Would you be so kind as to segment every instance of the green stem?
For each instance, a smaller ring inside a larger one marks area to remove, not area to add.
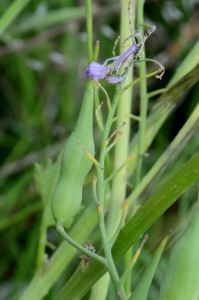
[[[114,172],[107,178],[106,178],[105,182],[107,183],[113,179],[128,163],[129,161],[130,163],[130,159],[131,160],[135,157],[133,154],[128,158],[127,159],[115,172]]]
[[[126,81],[127,88],[124,87],[121,92],[122,96],[118,105],[117,112],[118,118],[116,124],[116,129],[125,121],[126,125],[124,127],[122,131],[122,136],[115,146],[114,157],[114,168],[113,173],[116,172],[123,162],[128,158],[129,148],[130,122],[131,123],[130,119],[127,115],[131,113],[132,101],[132,88],[128,88],[132,84],[133,76],[132,71],[131,73],[130,71]],[[119,225],[122,215],[122,204],[126,197],[126,188],[127,170],[125,166],[120,173],[115,176],[112,183],[111,200],[109,209],[109,213],[107,223],[107,234],[110,240],[113,237]],[[128,2],[125,0],[121,0],[121,31],[120,29],[121,42],[125,40],[129,36],[130,32],[129,23],[127,12],[128,6]],[[121,46],[120,53],[121,53],[125,50]],[[133,25],[133,17],[132,19],[132,27]],[[108,287],[108,281],[107,283],[107,289]]]
[[[149,93],[148,94],[148,98],[150,98],[160,94],[164,93],[169,89],[165,88],[161,88],[163,89],[160,89],[153,91]]]
[[[86,16],[87,32],[87,48],[88,62],[90,63],[92,60],[93,53],[92,40],[92,9],[91,0],[86,0]]]
[[[109,272],[111,278],[116,289],[120,295],[121,299],[126,299],[125,293],[123,287],[119,283],[119,278],[112,256],[111,249],[106,231],[104,217],[104,207],[105,185],[106,187],[104,171],[105,165],[106,150],[107,146],[105,142],[107,141],[110,131],[112,124],[112,120],[114,116],[117,107],[121,94],[120,86],[117,86],[116,91],[115,97],[114,97],[111,110],[108,110],[108,115],[104,130],[102,137],[101,148],[99,162],[98,174],[97,191],[98,200],[100,204],[98,207],[98,211],[99,223],[104,251],[107,262],[107,268]]]
[[[98,255],[88,250],[77,243],[71,238],[67,234],[64,229],[62,225],[58,225],[56,229],[57,229],[58,233],[69,243],[74,247],[80,251],[84,254],[96,260],[100,263],[107,267],[106,261],[104,257]]]
[[[141,179],[141,175],[143,159],[144,151],[144,144],[146,125],[147,107],[148,103],[147,90],[147,84],[146,80],[142,80],[140,83],[140,117],[141,119],[139,123],[139,135],[138,139],[137,158],[137,162],[135,174],[135,186],[139,186],[138,185]],[[142,37],[144,35],[144,31],[143,27],[144,19],[143,15],[144,7],[144,0],[140,0],[137,4],[137,15],[138,29],[140,32]],[[143,61],[139,63],[139,67],[140,77],[142,77],[146,75],[146,63]],[[143,52],[144,50],[144,45],[143,47]]]
[[[132,114],[127,114],[127,117],[132,118],[130,119],[134,120],[138,122],[140,121],[140,117]]]
[[[109,243],[111,248],[112,248],[117,238],[118,237],[121,230],[125,224],[125,221],[129,205],[129,202],[128,201],[124,201],[123,206],[122,216],[120,222],[120,223],[114,235],[110,241]]]
[[[116,124],[116,129],[125,121],[126,125],[122,128],[122,136],[115,146],[114,157],[114,168],[113,173],[116,172],[123,162],[128,158],[129,146],[130,124],[130,119],[126,116],[131,113],[132,99],[132,89],[127,90],[124,86],[121,91],[122,95],[119,102],[117,110],[117,114],[118,118]],[[110,240],[115,232],[120,222],[122,213],[122,204],[125,199],[126,195],[126,167],[124,167],[120,173],[113,179],[112,186],[111,199],[108,218],[107,223],[107,233]],[[128,2],[125,0],[121,0],[121,30],[120,34],[122,43],[130,33],[127,13],[128,5],[127,7]],[[126,83],[128,87],[132,82],[132,73],[130,72],[127,78]],[[125,49],[121,47],[121,53]]]
[[[137,163],[135,173],[135,186],[137,186],[140,180],[141,175],[142,163],[142,156],[140,155],[143,151],[144,135],[146,118],[147,106],[147,92],[146,81],[147,75],[150,77],[151,74],[147,74],[146,75],[146,66],[144,61],[139,63],[139,70],[140,74],[139,78],[132,83],[134,84],[140,81],[140,101],[141,101],[139,121],[139,134],[137,150]],[[137,14],[138,30],[140,30],[141,36],[143,36],[143,27],[142,29],[141,25],[143,22],[143,10],[144,0],[138,0],[140,1],[136,1],[137,10]],[[124,284],[126,293],[128,295],[132,294],[131,293],[131,278],[132,276],[130,271],[125,278]],[[133,247],[126,252],[124,260],[124,265],[126,271],[128,267],[128,265],[131,261],[133,251]],[[132,208],[132,214],[136,209],[136,204],[135,202]],[[128,88],[129,86],[128,84],[124,89]]]
[[[92,57],[92,61],[96,61],[98,59],[99,51],[100,44],[99,41],[96,41],[95,47],[94,48],[94,52]]]
[[[137,79],[133,81],[129,84],[128,84],[123,88],[122,89],[122,93],[123,93],[128,89],[131,87],[132,87],[136,84],[146,79],[154,76],[162,72],[162,70],[160,69],[157,70],[148,74],[145,74]]]
[[[37,266],[36,271],[37,271],[39,275],[43,275],[42,274],[44,270],[44,256],[46,244],[47,236],[47,211],[48,210],[44,209],[41,221],[40,231],[38,247],[37,256]]]
[[[125,253],[124,258],[124,270],[127,270],[129,265],[130,265],[133,254],[133,247],[132,247]],[[126,293],[127,296],[130,296],[131,294],[131,281],[132,277],[130,272],[128,277],[127,275],[125,282],[124,281],[124,286]]]
[[[109,244],[105,226],[104,217],[104,213],[101,206],[98,206],[98,215],[100,230],[101,232],[102,242],[107,263],[107,269],[109,273],[115,288],[118,293],[119,293],[122,300],[126,300],[127,299],[124,291],[123,286],[120,285],[120,279],[118,274],[116,268],[112,255],[111,250],[111,248]],[[100,207],[100,212],[99,210]]]
[[[99,87],[104,93],[106,97],[107,106],[108,110],[108,112],[111,112],[112,107],[111,106],[111,102],[107,92],[106,91],[98,81],[95,81],[96,85],[99,86]]]

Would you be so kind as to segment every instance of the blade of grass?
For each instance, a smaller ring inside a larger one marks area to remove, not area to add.
[[[31,0],[15,0],[9,7],[0,20],[0,37],[3,33],[12,22],[19,14],[22,10],[28,3]]]
[[[149,265],[145,271],[138,284],[133,292],[132,296],[128,299],[131,300],[146,300],[147,298],[148,292],[150,288],[153,277],[160,259],[167,242],[169,235],[167,235],[163,240],[156,251]]]
[[[199,54],[198,56],[199,50],[199,42],[198,40],[192,49],[182,63],[178,68],[174,75],[170,81],[167,87],[170,87],[177,83],[177,82],[193,69],[199,62]]]
[[[37,213],[42,210],[42,204],[40,203],[35,203],[26,208],[22,209],[18,212],[17,212],[12,216],[4,218],[1,218],[0,225],[0,231],[2,231],[6,229],[8,227],[10,227],[22,221],[27,218],[31,215]]]
[[[42,29],[52,27],[57,25],[63,23],[71,21],[76,18],[84,17],[85,15],[85,7],[66,7],[68,8],[63,8],[59,10],[49,11],[44,14],[45,15],[34,14],[32,15],[24,21],[21,22],[15,29],[16,32],[20,33],[25,32],[36,29]]]

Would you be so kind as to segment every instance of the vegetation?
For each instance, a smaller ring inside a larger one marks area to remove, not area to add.
[[[0,175],[1,193],[0,205],[1,255],[0,267],[1,271],[0,298],[12,300],[53,300],[69,299],[110,300],[118,299],[143,300],[182,300],[182,295],[191,300],[197,300],[199,296],[198,245],[199,216],[198,203],[199,154],[198,148],[199,112],[199,56],[197,0],[186,3],[182,1],[134,1],[130,3],[126,0],[116,3],[110,0],[105,2],[47,1],[14,0],[0,2],[0,9],[1,119],[0,123],[1,161]],[[111,58],[114,43],[120,33],[120,43],[114,47],[117,57],[132,46],[132,32],[136,43],[141,44],[148,29],[154,24],[156,29],[138,50],[119,65],[117,60],[105,66],[107,73],[100,81],[87,79],[85,70],[94,59],[102,66],[106,59]],[[161,80],[155,78],[163,72],[162,64],[166,70]]]

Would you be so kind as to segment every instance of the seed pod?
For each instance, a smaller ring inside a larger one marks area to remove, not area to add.
[[[67,141],[63,152],[62,157],[60,175],[52,196],[51,203],[52,214],[56,224],[61,224],[67,221],[75,215],[81,204],[82,198],[82,190],[84,181],[86,176],[91,168],[92,163],[87,157],[81,148],[78,144],[79,140],[88,152],[94,157],[93,125],[93,83],[90,79],[87,83],[82,105],[75,129]]]
[[[173,248],[169,261],[166,272],[165,277],[161,286],[160,296],[160,300],[198,300],[199,294],[199,210],[198,210],[193,220],[186,231],[176,243]]]

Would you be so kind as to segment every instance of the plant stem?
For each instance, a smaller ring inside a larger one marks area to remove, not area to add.
[[[148,98],[150,98],[160,94],[164,93],[169,89],[165,88],[161,88],[163,89],[160,89],[153,91],[149,93],[148,94]]]
[[[120,173],[121,171],[125,166],[126,168],[126,166],[130,160],[131,160],[136,156],[133,154],[131,155],[130,155],[124,163],[114,172],[107,178],[106,178],[105,182],[109,182],[110,181],[117,175],[118,175],[119,171]]]
[[[116,268],[112,255],[111,250],[111,248],[109,244],[105,226],[104,217],[104,213],[101,206],[102,205],[98,206],[98,214],[100,230],[101,232],[102,242],[105,254],[107,266],[107,269],[109,273],[116,290],[120,295],[122,300],[126,300],[127,299],[124,291],[123,286],[120,285],[120,279],[118,274]]]
[[[147,89],[147,85],[146,80],[142,80],[140,83],[140,117],[141,119],[139,123],[139,135],[138,139],[137,158],[137,162],[135,174],[135,186],[139,186],[138,185],[141,179],[141,173],[143,160],[144,148],[145,131],[146,127],[147,106],[148,104]],[[143,14],[144,0],[140,0],[137,4],[137,15],[138,29],[140,32],[142,37],[144,35],[144,31],[143,27],[144,19]],[[143,61],[139,63],[139,69],[140,77],[142,77],[146,75],[146,63]],[[143,47],[143,52],[144,50],[144,45]]]
[[[102,239],[106,260],[107,268],[111,275],[114,284],[117,291],[119,288],[119,292],[122,296],[121,295],[122,299],[126,299],[125,294],[123,288],[119,286],[119,278],[114,262],[112,258],[111,249],[106,233],[104,218],[104,203],[105,187],[106,187],[104,171],[105,167],[105,161],[106,157],[107,145],[106,141],[108,140],[110,132],[111,127],[113,122],[113,118],[120,98],[121,92],[120,86],[117,86],[115,96],[113,100],[112,107],[109,101],[106,102],[109,107],[107,120],[105,124],[104,129],[102,133],[101,149],[100,151],[99,166],[97,169],[97,192],[95,197],[95,201],[99,201],[100,205],[98,205],[98,211],[100,206],[101,213],[98,212],[99,222]],[[96,298],[96,294],[97,293],[93,292],[93,299]],[[107,93],[105,93],[105,94],[107,98]],[[102,87],[99,84],[97,85]]]
[[[118,128],[124,120],[126,124],[122,130],[122,136],[115,146],[114,157],[114,168],[113,173],[116,172],[123,162],[127,160],[129,153],[129,146],[130,124],[131,122],[129,117],[127,115],[131,113],[132,101],[132,88],[125,89],[127,90],[122,89],[123,94],[118,105],[117,112],[118,119],[116,123],[116,128]],[[107,233],[110,240],[115,233],[119,225],[122,215],[122,204],[126,197],[126,189],[127,169],[125,166],[116,177],[114,177],[112,184],[111,200],[109,209],[109,213],[107,223]],[[121,0],[121,31],[120,29],[121,42],[125,40],[128,35],[130,34],[130,30],[128,16],[128,2],[125,0]],[[131,71],[127,77],[126,84],[127,86],[131,84],[133,80],[133,75]],[[131,19],[132,27],[134,27],[134,21],[133,16]],[[121,54],[124,50],[121,45],[120,52]],[[125,292],[128,294],[128,291]]]
[[[58,233],[68,242],[73,246],[84,254],[96,260],[100,263],[107,267],[106,260],[105,261],[104,257],[98,255],[88,250],[77,243],[72,239],[70,237],[65,231],[62,225],[58,225],[57,228]]]
[[[92,60],[93,53],[92,40],[92,9],[91,0],[86,0],[86,16],[87,32],[87,48],[88,62],[90,63]]]
[[[98,174],[97,191],[99,204],[98,207],[98,213],[99,223],[104,251],[107,262],[107,268],[108,270],[114,285],[117,291],[119,292],[121,299],[126,299],[125,293],[123,287],[119,283],[119,277],[113,260],[111,252],[111,248],[109,244],[109,240],[107,234],[105,226],[104,215],[104,205],[105,185],[106,187],[104,171],[105,165],[106,149],[107,147],[106,142],[109,136],[113,118],[120,98],[121,94],[120,86],[117,86],[116,91],[115,97],[114,97],[112,105],[112,109],[108,109],[108,115],[104,130],[102,137],[101,148],[99,162]]]
[[[152,74],[146,74],[146,65],[145,61],[143,61],[139,63],[139,75],[138,82],[140,79],[140,105],[139,128],[137,148],[137,160],[135,172],[135,187],[137,187],[138,186],[141,179],[141,175],[143,159],[144,150],[145,142],[144,143],[145,135],[146,122],[147,112],[147,107],[148,103],[147,94],[147,83],[146,78]],[[142,37],[144,34],[143,25],[143,14],[144,0],[139,0],[141,1],[137,1],[137,17],[138,29]],[[125,286],[126,294],[128,295],[130,294],[131,282],[131,274],[130,271],[126,278]],[[128,249],[130,250],[126,253],[124,262],[126,268],[130,264],[133,251],[132,249]],[[131,216],[133,215],[136,209],[137,204],[134,201],[134,206],[132,207]],[[128,88],[128,84],[127,86],[124,88]],[[144,45],[143,47],[143,52],[144,50]]]
[[[37,265],[36,272],[41,276],[44,270],[44,256],[46,244],[47,238],[47,211],[45,208],[43,211],[41,222],[40,231],[38,247],[37,254]]]
[[[133,81],[129,84],[128,84],[122,88],[122,93],[124,92],[131,87],[132,87],[136,84],[146,79],[154,76],[162,72],[162,71],[163,70],[159,69],[155,71],[147,74],[144,74],[144,76],[142,76],[137,79]],[[139,118],[139,122],[141,118],[139,117],[137,117],[137,119]]]
[[[128,156],[129,148],[130,120],[130,118],[126,116],[131,113],[132,89],[125,90],[124,94],[122,88],[122,97],[121,97],[118,105],[117,112],[118,118],[116,124],[117,129],[125,120],[126,125],[122,128],[122,136],[115,146],[114,157],[114,167],[113,174],[121,166],[123,162],[127,160]],[[110,239],[111,239],[115,232],[120,222],[121,217],[122,213],[122,203],[125,199],[126,195],[126,180],[127,176],[126,171],[126,167],[124,167],[120,173],[115,177],[112,183],[111,199],[108,218],[107,223],[107,233]],[[120,34],[122,42],[129,34],[129,24],[128,20],[127,13],[128,4],[126,0],[121,0],[121,30]],[[127,85],[132,82],[132,73],[129,73],[126,82]],[[124,50],[121,46],[120,53]]]

